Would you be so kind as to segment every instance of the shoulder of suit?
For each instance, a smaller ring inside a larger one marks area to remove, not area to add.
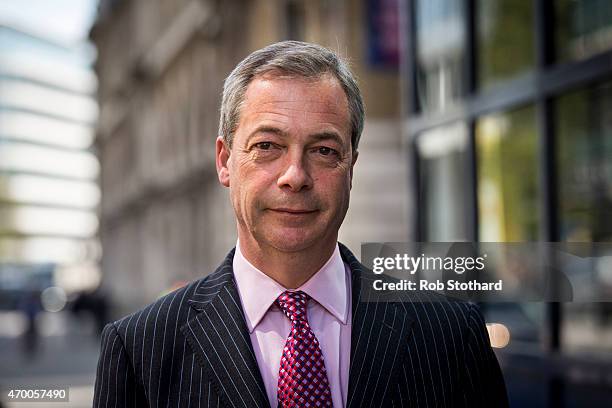
[[[446,295],[431,291],[413,291],[397,294],[396,292],[389,297],[384,296],[380,297],[386,301],[393,298],[397,299],[393,303],[407,311],[416,311],[421,314],[428,314],[445,313],[456,318],[456,322],[461,325],[468,325],[470,321],[470,315],[475,314],[481,319],[483,319],[477,306],[471,302],[451,297]],[[339,243],[340,251],[344,260],[349,266],[352,272],[352,279],[361,279],[361,285],[370,285],[376,280],[381,280],[388,283],[396,283],[401,280],[385,274],[376,274],[360,262],[347,247]]]

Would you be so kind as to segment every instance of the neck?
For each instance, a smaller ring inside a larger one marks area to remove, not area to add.
[[[294,252],[285,252],[272,247],[261,245],[255,242],[240,239],[240,249],[243,256],[255,267],[287,289],[295,289],[299,287],[309,280],[327,262],[334,252],[336,245],[336,240],[330,240],[306,249]]]

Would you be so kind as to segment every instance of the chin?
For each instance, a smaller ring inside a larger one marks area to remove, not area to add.
[[[267,240],[270,245],[280,251],[285,252],[299,252],[308,249],[321,240],[321,236],[317,235],[316,236],[301,230],[292,230],[288,231],[284,231],[276,233],[271,236],[269,236]]]

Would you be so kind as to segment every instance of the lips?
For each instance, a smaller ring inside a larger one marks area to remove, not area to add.
[[[302,209],[286,208],[273,208],[269,210],[276,212],[289,214],[294,215],[303,215],[315,213],[317,210]]]

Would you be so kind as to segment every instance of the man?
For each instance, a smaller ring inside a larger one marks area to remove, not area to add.
[[[221,110],[220,135],[216,142],[216,163],[219,181],[228,188],[237,220],[238,244],[215,272],[161,299],[146,308],[105,327],[94,395],[94,406],[176,406],[297,407],[320,406],[350,407],[409,406],[507,406],[504,384],[481,316],[474,306],[449,300],[424,298],[413,302],[365,302],[361,288],[371,284],[372,276],[336,238],[348,207],[353,172],[365,113],[359,90],[347,66],[332,52],[317,45],[291,41],[274,44],[257,51],[241,62],[225,81]]]

